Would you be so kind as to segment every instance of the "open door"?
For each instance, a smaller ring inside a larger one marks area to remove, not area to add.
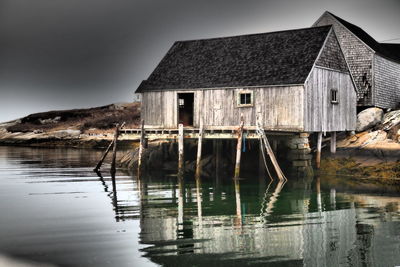
[[[193,126],[194,102],[194,93],[178,93],[178,122],[179,124],[183,124],[185,126]]]

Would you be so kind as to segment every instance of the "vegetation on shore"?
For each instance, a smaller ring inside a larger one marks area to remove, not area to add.
[[[140,116],[140,103],[129,103],[125,104],[113,104],[104,106],[85,109],[62,110],[45,112],[32,114],[22,118],[6,128],[7,131],[12,133],[19,132],[27,133],[30,132],[46,132],[65,129],[79,130],[83,132],[96,129],[107,130],[115,127],[115,124],[125,122],[127,127],[134,127],[139,124]]]
[[[350,176],[356,178],[381,178],[381,180],[400,180],[400,161],[392,162],[381,163],[372,165],[364,165],[358,162],[352,158],[328,158],[321,161],[321,170],[324,174],[342,176]]]

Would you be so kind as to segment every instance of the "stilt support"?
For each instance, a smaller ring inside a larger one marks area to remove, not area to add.
[[[322,141],[322,132],[319,132],[318,135],[317,145],[316,160],[316,166],[318,170],[320,168],[321,158]]]
[[[244,123],[243,119],[243,115],[241,115],[241,120],[240,125],[238,131],[238,136],[236,150],[236,160],[235,167],[234,178],[238,178],[240,174],[240,169],[241,153],[242,147],[243,129]]]
[[[200,178],[201,168],[200,164],[201,160],[202,150],[203,130],[203,126],[201,121],[199,132],[198,143],[197,155],[196,164],[196,171],[195,176],[196,178]]]
[[[112,156],[111,171],[110,169],[111,174],[115,175],[116,169],[116,157],[117,147],[117,143],[119,132],[119,124],[117,124],[115,131],[113,143],[113,152]]]

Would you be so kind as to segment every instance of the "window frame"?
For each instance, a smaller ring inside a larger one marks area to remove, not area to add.
[[[339,104],[338,95],[339,92],[337,88],[331,88],[330,93],[330,102],[333,104]]]
[[[239,90],[237,93],[237,107],[241,108],[242,107],[253,107],[254,105],[254,92],[250,90]],[[241,103],[241,96],[248,94],[250,95],[250,103],[244,104]]]

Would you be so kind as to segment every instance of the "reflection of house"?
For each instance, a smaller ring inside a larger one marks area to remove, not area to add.
[[[335,198],[343,198],[342,194],[323,196],[317,194],[307,193],[295,201],[289,196],[276,194],[273,188],[266,196],[266,203],[259,204],[264,211],[259,213],[236,214],[238,204],[243,209],[243,203],[237,203],[238,199],[234,192],[226,192],[225,199],[215,195],[213,199],[207,196],[210,192],[203,191],[203,211],[200,216],[197,210],[195,192],[194,188],[186,185],[181,192],[177,188],[175,205],[173,200],[167,205],[159,206],[146,202],[142,207],[144,215],[141,222],[141,242],[154,246],[144,249],[146,256],[158,263],[179,262],[185,254],[190,254],[193,261],[199,260],[206,261],[210,256],[215,260],[227,261],[232,260],[243,260],[249,263],[270,262],[291,262],[303,266],[338,266],[347,264],[357,266],[374,261],[374,255],[364,247],[373,246],[375,232],[372,226],[359,224],[360,211],[355,209],[354,204],[349,208],[334,210],[323,210],[329,207],[336,207]],[[230,212],[225,209],[218,209],[221,215],[215,214],[214,198],[219,198],[218,202],[230,202],[229,206]],[[279,206],[290,207],[291,212],[287,209],[288,215],[279,214]],[[274,194],[278,201],[272,206],[268,206],[268,202]],[[238,221],[239,216],[243,222]]]
[[[383,108],[394,108],[399,105],[400,99],[400,44],[395,44],[379,43],[362,29],[340,18],[329,12],[325,12],[314,24],[314,26],[333,25],[334,30],[338,39],[342,50],[344,54],[355,83],[357,91],[358,105],[363,106],[375,106]]]

